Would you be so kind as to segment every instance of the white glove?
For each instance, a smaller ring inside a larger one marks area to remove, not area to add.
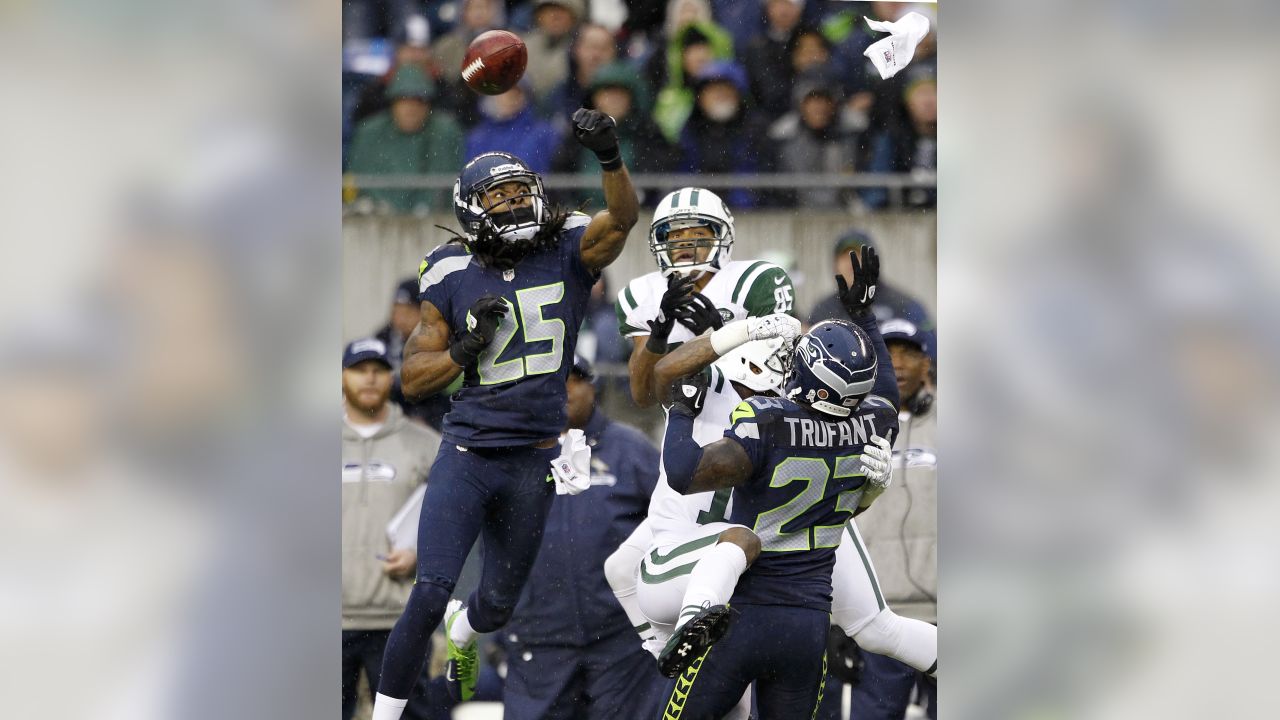
[[[800,321],[786,314],[772,314],[762,317],[753,317],[728,323],[723,327],[712,332],[709,339],[713,349],[721,357],[741,345],[749,341],[777,338],[790,342],[800,335],[801,327]]]
[[[862,471],[869,486],[875,488],[878,492],[882,492],[890,486],[892,479],[892,451],[889,441],[882,437],[873,435],[863,449],[861,457]]]
[[[561,453],[551,464],[551,472],[554,478],[557,495],[577,495],[591,486],[590,472],[590,448],[587,444],[584,433],[577,429],[571,429],[561,437]]]
[[[793,341],[801,333],[801,324],[799,320],[787,314],[777,313],[761,317],[747,319],[748,327],[748,339],[752,341],[779,338],[787,342]]]

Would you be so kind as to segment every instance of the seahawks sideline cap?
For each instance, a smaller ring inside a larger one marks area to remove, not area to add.
[[[894,341],[903,341],[914,345],[927,354],[929,350],[927,333],[921,331],[917,325],[909,320],[897,316],[886,320],[879,325],[882,338],[887,343]]]
[[[390,368],[391,364],[387,354],[386,344],[375,338],[364,338],[353,341],[346,347],[343,357],[343,368],[345,369],[367,360],[378,360]]]

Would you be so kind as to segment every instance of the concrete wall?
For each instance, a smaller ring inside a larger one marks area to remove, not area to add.
[[[735,221],[737,237],[734,253],[736,259],[751,259],[775,253],[790,255],[797,292],[797,306],[804,315],[817,300],[834,290],[831,267],[831,242],[847,229],[858,227],[869,232],[876,241],[882,258],[882,275],[921,299],[932,310],[936,310],[936,215],[931,212],[884,213],[855,218],[846,213],[796,212],[763,212],[740,215]],[[343,337],[348,340],[372,332],[386,321],[393,290],[399,279],[415,275],[422,257],[432,248],[448,239],[448,234],[433,226],[457,227],[453,215],[439,215],[425,219],[355,216],[344,218],[343,296],[344,300]],[[605,271],[611,287],[616,290],[629,279],[657,268],[647,246],[648,215],[642,215],[621,258]]]

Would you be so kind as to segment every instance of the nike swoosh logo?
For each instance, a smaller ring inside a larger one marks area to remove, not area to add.
[[[781,277],[776,277],[775,280],[775,284],[777,285],[781,285],[788,279],[784,276]]]
[[[446,669],[446,680],[449,682],[456,682],[456,678],[453,674],[453,666],[449,665]]]

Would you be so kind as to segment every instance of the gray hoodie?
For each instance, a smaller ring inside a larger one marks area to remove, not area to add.
[[[387,420],[377,433],[366,439],[344,423],[342,438],[342,629],[347,630],[390,630],[401,613],[412,585],[412,577],[394,581],[383,573],[377,555],[389,552],[391,548],[386,529],[393,516],[401,509],[417,487],[424,482],[440,444],[440,435],[431,429],[407,419],[397,405],[391,403]]]
[[[901,615],[929,622],[936,622],[937,564],[937,449],[935,441],[936,414],[935,410],[922,416],[900,413],[900,429],[894,453],[894,476],[892,484],[856,522],[869,551],[885,599],[893,610]]]

